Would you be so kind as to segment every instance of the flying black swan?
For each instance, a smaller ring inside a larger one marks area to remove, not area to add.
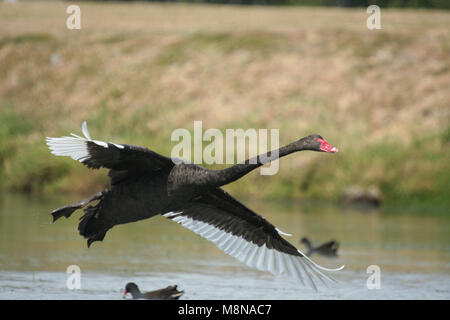
[[[176,300],[180,298],[185,292],[177,290],[177,285],[171,286],[161,289],[144,293],[141,292],[139,288],[135,283],[131,282],[132,283],[127,283],[123,295],[124,299],[129,292],[133,299],[139,299],[162,300]]]
[[[57,209],[52,212],[53,222],[64,215],[67,219],[75,210],[85,207],[78,228],[80,234],[87,239],[88,248],[94,241],[102,241],[107,231],[116,225],[147,219],[159,214],[178,223],[212,242],[225,252],[251,267],[300,280],[302,284],[317,289],[316,283],[325,283],[335,280],[320,271],[336,271],[344,268],[328,269],[317,265],[283,238],[279,234],[288,235],[276,228],[264,218],[242,204],[231,196],[220,187],[238,179],[271,160],[272,152],[260,155],[222,170],[209,170],[183,160],[169,158],[143,147],[92,140],[85,121],[82,125],[84,138],[72,133],[70,137],[51,138],[47,136],[47,144],[54,155],[61,156],[68,156],[92,169],[105,168],[109,169],[110,187],[74,204]],[[329,144],[320,135],[310,135],[278,149],[278,158],[298,151],[309,150],[335,153],[339,151]],[[87,205],[97,200],[96,204]]]
[[[306,254],[308,256],[309,256],[314,253],[325,256],[330,257],[337,257],[337,252],[339,245],[339,243],[333,240],[316,247],[313,247],[309,239],[305,237],[301,239],[301,241],[306,246],[308,250]]]

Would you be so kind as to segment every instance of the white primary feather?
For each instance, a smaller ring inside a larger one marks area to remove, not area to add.
[[[337,269],[328,269],[320,266],[315,263],[305,255],[299,251],[303,256],[296,256],[288,254],[272,249],[267,248],[265,244],[260,247],[253,243],[216,227],[207,223],[187,217],[182,215],[182,212],[170,212],[162,215],[171,219],[217,245],[223,251],[251,267],[270,272],[276,275],[281,275],[298,280],[303,284],[311,287],[317,289],[316,283],[320,282],[327,286],[328,282],[334,282],[336,281],[320,271],[336,271],[341,270],[344,266]]]
[[[46,142],[49,148],[54,155],[61,156],[68,156],[75,160],[82,162],[89,159],[90,155],[87,146],[87,141],[90,141],[104,148],[108,148],[108,143],[92,139],[88,130],[86,120],[82,124],[82,131],[84,138],[71,132],[71,136],[66,136],[55,138],[47,137]],[[114,144],[117,148],[122,149],[125,147],[119,144]]]

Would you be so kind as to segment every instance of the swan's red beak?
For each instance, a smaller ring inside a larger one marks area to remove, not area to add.
[[[320,148],[321,151],[325,152],[338,153],[338,149],[330,145],[329,143],[322,139],[315,139],[315,140],[320,142],[321,143]]]

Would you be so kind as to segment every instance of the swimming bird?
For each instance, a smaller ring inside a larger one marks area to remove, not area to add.
[[[307,256],[311,256],[311,254],[316,253],[320,255],[326,256],[329,257],[337,257],[337,252],[339,245],[339,243],[333,240],[325,243],[317,247],[313,247],[311,243],[308,238],[305,237],[301,239],[301,241],[306,246],[308,250],[306,254]]]
[[[319,266],[280,235],[288,235],[275,227],[263,217],[241,203],[226,192],[221,187],[239,179],[253,170],[275,159],[295,152],[307,150],[334,153],[339,151],[318,134],[310,135],[278,149],[262,154],[221,170],[210,170],[184,160],[166,157],[144,147],[93,140],[88,131],[86,122],[82,122],[82,130],[84,137],[74,134],[57,138],[47,137],[47,144],[53,155],[70,157],[92,169],[105,168],[109,169],[110,187],[76,203],[52,211],[53,222],[63,216],[67,218],[78,209],[84,208],[84,213],[80,220],[78,228],[79,232],[87,241],[88,248],[94,241],[103,241],[108,230],[117,225],[143,220],[159,214],[178,223],[217,245],[223,251],[251,267],[296,279],[307,286],[317,289],[316,283],[326,284],[334,280],[322,271],[336,271],[344,268],[330,269]]]
[[[162,300],[176,300],[180,298],[184,293],[184,291],[177,291],[177,285],[171,286],[161,289],[144,293],[141,292],[138,286],[134,282],[127,283],[123,295],[124,299],[129,292],[133,299],[139,299]]]

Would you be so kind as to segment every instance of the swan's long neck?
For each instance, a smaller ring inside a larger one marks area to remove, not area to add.
[[[265,164],[297,151],[310,150],[317,150],[312,148],[306,137],[278,149],[264,153],[252,158],[248,159],[243,162],[222,170],[210,170],[194,164],[184,164],[176,165],[171,171],[168,178],[167,189],[169,195],[174,195],[178,192],[193,194],[212,187],[219,187],[230,183],[238,179]]]
[[[261,166],[272,161],[297,151],[307,150],[306,146],[298,143],[302,141],[297,141],[273,151],[268,152],[246,160],[243,162],[222,170],[213,170],[209,171],[210,177],[211,178],[210,183],[215,186],[218,187],[228,184],[238,179]]]

